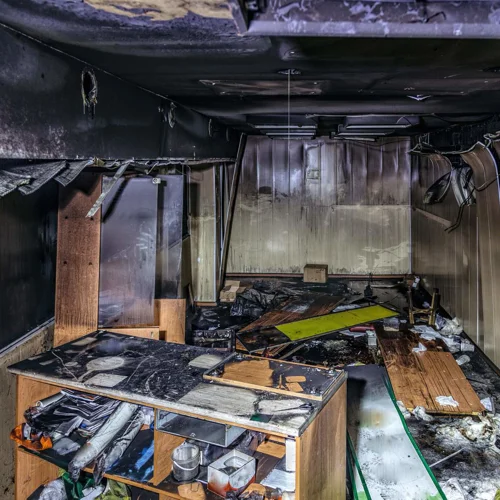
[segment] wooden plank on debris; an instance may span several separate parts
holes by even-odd
[[[101,176],[83,172],[69,187],[60,188],[58,222],[55,308],[55,324],[54,347],[76,339],[97,329],[98,323],[99,264],[100,256],[100,216],[87,218],[86,215],[101,193]]]
[[[291,298],[276,310],[270,311],[252,323],[241,330],[241,332],[252,331],[295,321],[302,319],[324,315],[329,313],[339,305],[343,301],[343,297],[340,297],[323,294],[308,294],[308,295]]]
[[[395,395],[396,399],[402,402],[410,411],[419,406],[423,407],[428,413],[458,415],[476,415],[484,411],[484,407],[450,352],[429,350],[422,352],[414,352],[412,348],[416,347],[416,342],[410,337],[400,333],[396,339],[393,334],[389,335],[384,331],[377,332],[379,344]],[[450,396],[457,402],[459,406],[443,405],[439,404],[436,399],[439,396]]]
[[[318,401],[322,401],[336,385],[339,378],[339,373],[323,367],[311,366],[303,364],[238,354],[229,357],[204,374],[204,379],[227,385],[251,389],[264,390],[281,394],[290,395]]]

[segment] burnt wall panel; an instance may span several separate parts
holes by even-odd
[[[396,274],[409,272],[410,220],[410,173],[409,140],[405,138],[386,140],[379,143],[365,143],[354,141],[320,140],[306,141],[281,141],[258,137],[249,137],[243,162],[230,246],[228,273],[301,273],[306,263],[328,263],[330,273],[374,274]]]
[[[24,196],[17,192],[0,199],[0,226],[1,230],[0,243],[0,348],[1,349],[52,317],[54,313],[56,237],[57,225],[57,185],[49,184],[29,196]]]
[[[161,299],[166,298],[179,298],[181,290],[181,269],[184,209],[184,175],[160,175],[161,183],[158,190],[158,218],[156,264],[156,291],[155,298]]]
[[[164,157],[184,159],[234,158],[237,152],[238,134],[229,132],[214,120],[147,91],[95,68],[98,92],[94,118],[84,111],[81,90],[81,74],[87,67],[85,63],[65,55],[6,28],[0,28],[0,158],[41,159],[68,159],[80,157],[121,158],[151,158]]]
[[[459,208],[451,189],[443,203],[430,206],[422,203],[424,192],[430,185],[454,165],[459,166],[464,164],[460,155],[450,155],[448,163],[437,161],[432,157],[419,157],[414,160],[412,168],[412,260],[414,272],[421,275],[427,288],[440,287],[443,305],[451,315],[457,316],[462,322],[465,330],[478,345],[485,350],[492,360],[498,365],[500,361],[499,352],[500,341],[493,325],[499,324],[500,318],[493,316],[494,308],[487,305],[492,301],[482,295],[486,282],[490,282],[494,271],[489,265],[481,266],[480,241],[487,242],[495,248],[500,246],[500,234],[497,230],[490,231],[487,221],[477,219],[480,215],[479,207],[475,205],[465,208],[461,224],[455,231],[447,234],[444,230],[447,223],[453,223],[457,218]],[[496,131],[500,125],[497,120],[484,123],[457,127],[432,134],[427,139],[433,146],[439,149],[465,150],[471,147],[478,141],[484,141],[484,134]],[[441,219],[429,217],[428,213],[439,216]],[[487,230],[491,233],[485,236],[482,232]],[[496,182],[490,187],[495,190]],[[481,185],[482,179],[475,179]]]
[[[215,189],[216,175],[215,170],[219,167],[212,166],[208,167],[194,167],[190,170],[188,179],[189,187],[190,254],[191,258],[192,287],[195,301],[204,302],[213,302],[217,300],[216,277],[218,262],[216,262],[216,208]]]
[[[0,28],[0,44],[2,48],[0,77],[0,158],[73,158],[77,156],[98,156],[106,158],[139,157],[158,157],[160,150],[161,122],[158,110],[160,99],[144,92],[129,84],[97,71],[98,93],[94,119],[84,113],[80,88],[81,84],[81,73],[86,65],[57,53],[35,42]]]

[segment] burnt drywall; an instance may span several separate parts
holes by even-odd
[[[221,128],[214,121],[210,135],[209,118],[177,105],[172,113],[171,102],[102,71],[95,70],[98,91],[94,118],[89,110],[85,114],[81,92],[81,76],[86,64],[9,29],[0,26],[0,44],[2,48],[0,60],[0,158],[43,159],[84,158],[96,156],[102,158],[155,158],[159,157],[199,159],[204,158],[230,158],[235,156],[238,142],[237,134],[226,139],[225,128],[218,137],[213,131]]]
[[[356,141],[331,140],[291,141],[249,137],[243,161],[229,250],[228,273],[301,273],[306,263],[328,264],[330,274],[398,274],[410,271],[410,196],[410,175],[409,138],[394,138],[371,143]]]
[[[460,319],[466,332],[486,353],[498,366],[500,362],[500,354],[497,347],[500,343],[496,333],[488,325],[497,324],[500,320],[488,304],[497,297],[484,297],[485,284],[491,281],[492,271],[490,266],[481,266],[481,256],[480,241],[488,241],[493,245],[500,245],[500,233],[494,228],[489,228],[485,221],[478,221],[479,212],[477,204],[465,208],[461,222],[457,229],[449,233],[444,231],[447,225],[454,223],[457,219],[459,207],[451,189],[442,203],[434,205],[423,205],[423,195],[428,187],[453,166],[465,165],[460,155],[447,155],[449,162],[448,167],[444,163],[438,164],[430,158],[424,156],[414,158],[412,165],[412,261],[414,273],[421,275],[427,289],[440,288],[442,304],[450,314]],[[500,124],[496,119],[483,123],[452,128],[427,136],[426,140],[439,150],[462,151],[472,147],[478,141],[484,142],[484,134],[499,131]],[[488,231],[489,235],[484,236],[483,231]]]
[[[54,316],[56,238],[57,224],[57,186],[50,182],[31,195],[25,197],[16,191],[0,200],[0,226],[1,230],[0,249],[0,350],[49,319]]]

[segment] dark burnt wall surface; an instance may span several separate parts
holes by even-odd
[[[172,128],[166,123],[170,102],[117,78],[96,70],[98,92],[94,118],[84,113],[81,92],[81,72],[86,68],[86,64],[0,26],[0,158],[17,158],[50,159],[86,157],[115,158],[156,158],[160,156],[180,158],[226,158],[235,156],[238,142],[237,133],[227,142],[225,129],[209,136],[209,118],[178,106],[175,111],[175,122]]]
[[[6,346],[50,318],[54,315],[56,235],[57,225],[57,184],[49,183],[32,194],[26,197],[15,191],[0,200],[0,350]]]
[[[329,273],[340,274],[397,274],[410,272],[410,162],[408,138],[393,138],[375,143],[335,140],[291,141],[288,159],[288,141],[254,137],[250,137],[245,151],[231,237],[228,266],[228,272],[261,273],[301,273],[306,263],[329,264]]]
[[[85,65],[10,31],[0,28],[0,44],[2,48],[0,59],[0,158],[67,158],[96,156],[117,158],[133,156],[138,157],[157,157],[160,151],[161,123],[158,110],[160,99],[140,91],[135,87],[97,71],[98,91],[95,119],[84,113],[81,94],[81,73]]]
[[[423,198],[426,190],[435,181],[451,170],[451,161],[437,162],[430,158],[423,157],[414,159],[412,181],[412,200],[414,209],[412,213],[412,258],[413,272],[422,276],[426,289],[431,290],[435,287],[439,287],[442,297],[442,304],[449,313],[460,317],[468,334],[479,343],[483,342],[478,327],[479,318],[478,297],[480,290],[478,286],[478,264],[476,206],[465,208],[460,226],[449,234],[444,230],[457,219],[459,208],[451,188],[442,203],[434,205],[423,205]],[[432,214],[442,219],[430,218],[428,214]]]
[[[465,330],[480,347],[485,348],[491,334],[483,329],[485,309],[483,305],[481,277],[487,277],[490,270],[480,268],[480,256],[478,248],[478,242],[480,238],[477,216],[477,206],[465,207],[461,224],[455,231],[448,233],[444,231],[447,223],[455,223],[459,208],[451,189],[442,203],[434,205],[423,205],[423,197],[426,190],[431,184],[448,171],[451,165],[461,165],[464,161],[457,155],[450,155],[448,168],[444,163],[437,163],[428,158],[422,157],[414,158],[412,165],[412,262],[414,273],[422,275],[427,290],[439,286],[442,296],[442,304],[450,314],[455,315],[463,322]],[[438,149],[463,150],[470,148],[478,141],[484,142],[484,134],[500,130],[500,124],[497,120],[483,123],[451,128],[429,136],[428,141]],[[436,215],[443,220],[428,218],[428,213]],[[492,232],[491,237],[500,238],[500,232]],[[498,365],[500,359],[495,359]]]

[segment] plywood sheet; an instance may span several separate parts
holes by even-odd
[[[289,362],[238,354],[234,354],[204,374],[204,379],[228,385],[268,391],[293,396],[321,401],[326,397],[335,386],[340,373],[321,367],[311,366]]]
[[[100,176],[84,173],[69,187],[60,190],[58,224],[55,312],[55,324],[54,345],[57,346],[91,332],[97,328],[98,322],[99,257],[100,253],[100,217],[85,218],[87,213],[101,193]]]
[[[153,477],[152,481],[155,486],[164,480],[171,473],[173,462],[171,456],[175,448],[181,445],[187,438],[177,436],[163,432],[157,431],[155,429],[154,436],[154,449],[155,447],[154,460]]]
[[[159,325],[159,329],[161,334],[161,339],[166,341],[184,344],[185,340],[186,314],[186,299],[157,299],[155,302],[155,321]]]
[[[413,352],[413,347],[416,347],[415,343],[409,340],[403,335],[399,338],[388,338],[384,332],[377,332],[378,340],[384,360],[394,391],[397,400],[401,401],[410,411],[419,406],[423,407],[428,413],[459,415],[477,415],[485,409],[450,352],[437,351]],[[439,396],[450,396],[457,402],[459,406],[443,405],[439,404],[436,399]]]
[[[265,314],[255,321],[241,330],[239,332],[254,331],[263,328],[274,326],[299,320],[322,315],[330,313],[343,299],[343,297],[337,297],[329,295],[315,294],[311,294],[290,299],[278,309]]]
[[[159,340],[159,327],[153,326],[154,327],[134,328],[125,328],[107,329],[108,332],[117,333],[145,338]]]

